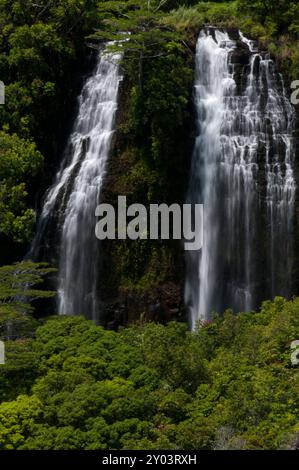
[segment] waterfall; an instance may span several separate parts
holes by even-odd
[[[256,49],[254,43],[239,33],[237,39],[231,40],[228,33],[212,28],[200,32],[196,51],[195,104],[197,110],[198,130],[193,153],[187,202],[204,203],[204,221],[203,246],[200,251],[187,253],[187,267],[185,291],[185,301],[190,314],[191,328],[195,327],[196,321],[209,319],[212,310],[221,312],[230,307],[237,311],[248,311],[257,307],[262,300],[278,295],[290,296],[293,252],[293,225],[295,194],[296,190],[293,170],[295,114],[292,106],[286,97],[283,81],[270,57]],[[238,69],[235,57],[238,50],[247,58],[247,63]]]
[[[59,232],[59,252],[58,293],[59,313],[71,315],[83,314],[95,321],[99,321],[99,309],[97,297],[98,244],[95,234],[95,208],[98,203],[110,148],[116,110],[119,84],[122,78],[119,71],[119,63],[122,55],[105,52],[99,56],[92,76],[85,82],[79,100],[78,112],[67,146],[62,165],[56,176],[54,184],[47,193],[38,226],[37,233],[29,257],[38,258],[43,248],[48,230]]]

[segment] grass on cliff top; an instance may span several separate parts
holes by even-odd
[[[212,2],[201,2],[191,7],[182,6],[166,15],[161,20],[162,23],[173,27],[180,32],[184,32],[187,39],[194,39],[202,27],[210,25],[226,28],[239,28],[245,35],[258,41],[260,47],[268,49],[275,59],[279,67],[286,76],[290,79],[297,79],[299,70],[299,42],[297,21],[295,14],[293,23],[289,21],[287,29],[283,23],[286,13],[285,11],[281,13],[281,21],[278,14],[269,9],[265,13],[266,16],[258,15],[258,10],[245,7],[244,2],[240,1],[224,2],[220,3]]]
[[[186,31],[192,32],[196,31],[204,25],[214,25],[226,27],[238,27],[237,10],[237,2],[232,2],[219,3],[211,2],[200,2],[196,5],[189,7],[182,6],[175,10],[173,10],[167,15],[163,17],[162,22],[175,27],[179,32]]]

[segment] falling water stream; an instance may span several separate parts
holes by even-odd
[[[99,321],[99,309],[97,292],[98,246],[95,234],[95,208],[98,203],[106,168],[113,132],[119,84],[122,78],[119,71],[120,54],[102,53],[98,58],[94,73],[86,82],[79,98],[78,113],[68,143],[61,169],[56,176],[54,184],[50,189],[47,194],[40,219],[36,236],[30,254],[38,253],[50,220],[54,218],[59,226],[54,228],[60,235],[58,286],[59,313],[71,315],[83,314],[95,321]]]
[[[187,272],[185,292],[185,300],[190,313],[191,327],[195,328],[196,321],[208,319],[213,310],[220,312],[229,307],[237,311],[247,311],[257,306],[261,300],[278,295],[288,296],[290,292],[293,252],[293,239],[292,230],[295,195],[295,183],[292,166],[295,113],[285,94],[283,80],[268,55],[257,50],[253,42],[247,39],[240,33],[238,40],[231,40],[228,34],[211,27],[201,32],[197,44],[196,55],[195,103],[198,119],[198,133],[194,148],[188,197],[188,202],[204,203],[204,237],[202,250],[187,253]],[[236,78],[236,66],[232,58],[237,47],[243,49],[248,58],[248,64],[244,66],[240,77]]]

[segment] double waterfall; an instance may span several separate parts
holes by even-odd
[[[59,232],[59,252],[58,291],[59,313],[71,315],[83,314],[95,321],[99,321],[99,308],[97,298],[98,245],[95,233],[95,209],[98,204],[110,148],[117,102],[119,84],[122,78],[119,71],[120,55],[107,52],[98,57],[95,69],[91,77],[86,81],[79,98],[78,113],[70,136],[61,168],[56,176],[54,184],[47,193],[39,222],[36,236],[29,256],[38,259],[47,231],[52,230]]]
[[[187,203],[204,203],[203,244],[202,250],[186,252],[185,302],[189,311],[192,330],[198,320],[209,320],[212,311],[223,312],[227,307],[237,311],[246,311],[258,307],[261,301],[278,295],[289,296],[292,290],[294,212],[296,188],[293,171],[295,112],[286,95],[283,80],[270,57],[265,53],[257,50],[254,43],[235,31],[231,38],[228,33],[212,28],[207,28],[201,32],[197,43],[195,66],[195,103],[197,114],[197,135],[193,151]],[[98,322],[100,318],[98,295],[98,266],[99,250],[95,232],[95,208],[98,203],[111,145],[119,86],[122,77],[119,70],[121,55],[103,53],[99,56],[93,75],[86,81],[79,99],[78,112],[62,163],[53,185],[47,193],[30,255],[34,259],[42,259],[45,248],[60,247],[55,255],[59,262],[58,279],[59,313],[71,315],[82,314]]]
[[[261,301],[276,295],[290,295],[293,252],[293,225],[295,194],[295,183],[292,165],[294,155],[293,140],[295,113],[285,94],[283,81],[269,56],[256,50],[253,42],[248,40],[240,33],[237,39],[231,40],[228,34],[211,28],[201,32],[197,43],[196,60],[195,101],[197,113],[197,135],[192,160],[188,202],[204,204],[203,250],[187,253],[187,271],[185,293],[185,301],[190,313],[191,327],[195,327],[197,320],[208,320],[212,311],[222,312],[229,307],[237,311],[247,311],[257,307]],[[238,67],[237,44],[247,59],[247,64]]]

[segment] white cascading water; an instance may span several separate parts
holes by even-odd
[[[99,309],[97,297],[98,244],[95,234],[95,209],[98,204],[110,148],[117,103],[119,84],[122,79],[119,70],[121,55],[104,52],[98,59],[93,75],[86,81],[79,98],[79,109],[67,147],[66,154],[61,168],[56,177],[54,184],[47,194],[40,219],[36,237],[29,256],[39,251],[49,220],[55,218],[60,221],[60,237],[58,287],[59,313],[71,315],[82,314],[94,320],[99,322]],[[59,227],[53,227],[57,231]]]
[[[244,47],[248,56],[248,64],[237,81],[235,77],[235,67],[232,58],[237,45],[226,32],[211,28],[201,32],[197,43],[196,58],[195,102],[198,118],[198,131],[192,159],[188,202],[204,203],[204,237],[202,251],[187,253],[187,272],[185,290],[185,301],[190,313],[191,328],[195,328],[197,320],[207,320],[213,310],[220,312],[229,307],[237,311],[247,311],[256,307],[261,300],[278,295],[288,295],[291,284],[293,241],[292,229],[296,188],[292,166],[295,113],[285,94],[282,77],[278,74],[271,59],[254,48],[254,44],[240,33],[237,48]]]

